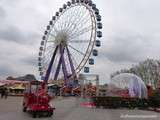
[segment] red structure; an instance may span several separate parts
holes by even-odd
[[[55,108],[51,107],[49,104],[49,103],[51,99],[51,98],[47,93],[47,88],[45,88],[45,83],[37,81],[31,81],[24,95],[23,106],[23,112],[26,112],[27,111],[31,113],[34,118],[38,116],[45,115],[45,116],[49,116],[49,117],[53,115],[53,112]]]
[[[148,85],[147,85],[148,97],[151,97],[153,94],[153,90],[152,86]]]

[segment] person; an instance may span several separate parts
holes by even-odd
[[[1,98],[3,98],[5,94],[5,90],[6,89],[2,88],[1,93]]]
[[[6,100],[8,96],[8,90],[6,86],[5,88],[5,93],[4,94]]]

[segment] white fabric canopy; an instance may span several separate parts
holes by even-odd
[[[147,90],[146,86],[141,78],[133,74],[129,73],[122,73],[118,75],[117,75],[111,79],[110,85],[115,86],[118,88],[125,89],[126,87],[129,91],[129,95],[132,97],[145,98],[147,98],[148,94],[147,95]]]

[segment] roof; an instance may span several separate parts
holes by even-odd
[[[0,83],[0,86],[4,86],[6,84],[4,83]]]
[[[23,81],[11,80],[0,80],[0,84],[9,84],[22,83],[29,83],[29,81]]]

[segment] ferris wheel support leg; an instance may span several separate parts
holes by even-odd
[[[61,65],[62,63],[62,59],[61,61],[62,57],[62,55],[59,60],[58,64],[54,78],[54,80],[57,80],[60,70]]]
[[[66,48],[62,47],[62,45],[60,45],[60,52],[62,59],[61,60],[62,64],[62,68],[64,76],[65,85],[67,85],[68,81],[68,75],[66,67],[64,58],[64,54],[62,53],[64,53],[64,49]]]
[[[47,70],[46,73],[45,77],[44,82],[47,83],[50,75],[52,66],[57,52],[58,48],[58,46],[56,46],[56,48],[53,54],[52,58],[50,62]]]
[[[77,75],[75,74],[75,70],[72,59],[71,60],[71,55],[69,50],[68,47],[66,47],[69,60],[72,73],[73,75],[74,73],[74,78],[77,78]]]

